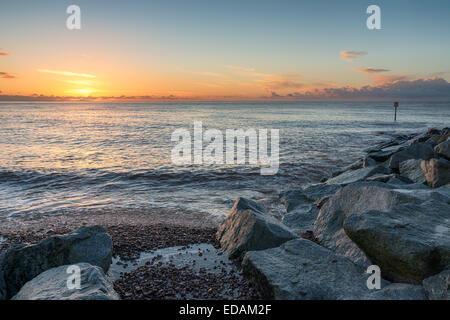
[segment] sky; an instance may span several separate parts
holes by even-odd
[[[0,0],[0,101],[23,100],[238,100],[433,100],[450,101],[450,0],[388,0],[364,1],[360,0],[270,1],[261,0],[219,1],[131,0],[127,1],[107,0],[13,0]],[[70,30],[66,27],[67,7],[74,4],[81,8],[81,30]],[[368,5],[378,5],[381,10],[381,30],[369,30],[366,25]]]

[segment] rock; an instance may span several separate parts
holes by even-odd
[[[283,223],[296,233],[300,234],[312,229],[315,220],[319,211],[316,203],[317,199],[323,199],[324,197],[328,197],[336,192],[336,191],[341,188],[339,185],[316,184],[303,189],[287,191],[280,194],[280,200],[285,204],[287,213],[282,219]]]
[[[450,300],[450,270],[445,270],[438,274],[430,277],[423,280],[423,286],[427,295],[428,299],[433,300]]]
[[[316,220],[319,210],[316,204],[311,204],[303,207],[299,207],[283,216],[282,222],[294,232],[297,234],[301,234],[309,230],[312,230],[315,219]]]
[[[374,160],[378,162],[383,162],[387,160],[394,154],[397,152],[404,150],[406,147],[403,145],[394,145],[396,146],[391,146],[387,148],[385,148],[376,152],[369,153],[368,156]]]
[[[11,300],[120,300],[119,296],[115,291],[112,283],[105,275],[102,269],[96,266],[86,263],[75,264],[80,268],[81,276],[80,289],[69,289],[67,284],[68,278],[71,274],[66,273],[70,265],[61,266],[47,270],[25,284],[21,289]]]
[[[450,141],[448,138],[446,141],[439,144],[435,147],[435,151],[439,156],[448,159],[446,160],[450,160]]]
[[[376,166],[377,162],[373,158],[369,157],[365,157],[363,160],[363,163],[362,167],[364,168],[374,166]]]
[[[371,292],[366,285],[368,276],[365,269],[356,265],[346,258],[327,249],[311,241],[303,239],[297,239],[285,243],[279,247],[265,250],[247,252],[242,263],[243,272],[252,284],[260,290],[263,299],[314,300],[360,299]]]
[[[421,204],[408,203],[395,206],[387,210],[373,210],[347,216],[344,221],[343,225],[345,232],[364,252],[370,260],[381,268],[382,273],[386,279],[400,282],[415,283],[421,283],[423,279],[450,268],[450,204],[432,199]]]
[[[6,251],[2,262],[0,268],[4,274],[7,290],[8,297],[15,295],[24,284],[46,270],[63,265],[73,264],[82,262],[86,262],[101,267],[107,273],[112,260],[112,242],[111,238],[103,227],[97,226],[83,227],[66,236],[53,236],[46,239],[37,244],[27,246],[23,245],[15,246]]]
[[[415,183],[425,183],[426,180],[423,172],[421,168],[420,163],[423,161],[419,159],[411,159],[404,161],[399,164],[399,169],[400,175],[409,179]]]
[[[434,157],[435,154],[432,145],[423,141],[422,143],[418,143],[410,145],[409,147],[405,149],[395,153],[391,156],[388,162],[388,167],[394,170],[398,169],[401,162],[411,159],[415,159],[428,160]]]
[[[434,188],[449,184],[450,182],[450,161],[443,159],[434,159],[434,158],[428,161],[421,161],[421,168],[423,172],[428,185]]]
[[[363,168],[351,171],[347,171],[337,176],[326,181],[327,184],[335,184],[346,185],[352,183],[359,182],[357,181],[362,181],[371,176],[377,174],[389,174],[391,171],[387,168],[383,166],[379,165],[378,166],[372,167]]]
[[[224,221],[219,227],[217,233],[217,237],[223,250],[232,258],[241,258],[246,251],[253,250],[261,250],[278,246],[285,242],[298,237],[279,221],[270,215],[265,208],[253,201],[242,198],[238,198]]]
[[[339,175],[347,171],[349,171],[359,169],[363,167],[363,159],[360,159],[343,168],[333,169],[332,172],[331,177],[334,177]]]
[[[427,200],[432,199],[449,203],[450,201],[450,188],[446,187],[442,187],[437,189],[430,189],[423,184],[420,188],[415,185],[398,186],[385,184],[378,182],[362,182],[351,184],[341,189],[328,200],[322,207],[314,224],[314,234],[322,245],[334,251],[347,257],[356,263],[367,265],[371,264],[369,260],[356,244],[350,239],[342,228],[344,220],[349,216],[355,214],[361,214],[370,210],[377,210],[386,211],[396,205],[406,203],[421,203]]]
[[[400,283],[392,283],[379,290],[373,290],[373,293],[369,294],[367,297],[368,300],[427,300],[424,289],[421,285],[415,285]]]
[[[394,174],[376,174],[374,175],[369,177],[364,180],[369,182],[374,181],[385,183],[389,181],[390,179],[395,178],[396,178],[396,175]]]
[[[3,254],[0,254],[0,301],[8,299],[6,287],[6,282],[4,276],[4,274],[1,267],[2,264]]]

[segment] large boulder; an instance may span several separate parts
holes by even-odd
[[[311,241],[303,239],[297,239],[285,243],[279,247],[260,251],[250,251],[246,253],[242,263],[243,272],[252,284],[257,287],[265,299],[314,300],[361,299],[372,292],[367,287],[367,280],[369,276],[364,268],[356,265],[346,258],[327,249]],[[382,286],[388,283],[383,281]]]
[[[337,176],[327,180],[325,184],[332,184],[345,185],[356,182],[363,181],[367,178],[376,174],[388,174],[392,171],[381,165],[376,166],[367,167],[359,169],[347,171]]]
[[[80,288],[69,289],[68,284],[68,279],[71,274],[67,272],[70,265],[61,266],[47,270],[25,284],[17,294],[11,300],[120,300],[119,296],[115,291],[112,283],[105,275],[102,269],[96,266],[93,266],[87,263],[80,263],[75,265],[80,268]]]
[[[98,226],[92,226],[90,227],[83,227],[77,230],[73,233],[65,236],[53,236],[48,238],[37,244],[31,245],[21,245],[10,248],[5,254],[0,266],[0,273],[3,272],[7,290],[8,297],[15,295],[24,284],[46,270],[63,265],[73,264],[84,262],[100,267],[107,273],[112,260],[112,241],[105,228]]]
[[[5,281],[3,272],[1,268],[1,262],[3,258],[3,254],[0,254],[0,302],[1,300],[5,300],[8,298],[7,294],[6,285],[6,281]]]
[[[343,229],[343,222],[349,216],[355,214],[359,214],[372,209],[384,210],[388,210],[393,206],[402,203],[406,203],[411,200],[411,196],[400,192],[396,192],[383,183],[377,182],[360,182],[362,183],[351,184],[341,189],[323,205],[314,224],[314,235],[322,245],[334,251],[347,257],[356,263],[364,265],[371,265],[370,261],[366,256],[354,242],[350,240]]]
[[[421,168],[421,164],[422,160],[418,159],[411,159],[404,161],[399,164],[399,169],[400,175],[407,178],[416,183],[425,183],[426,179],[424,174]]]
[[[224,221],[219,227],[217,233],[217,237],[223,250],[232,258],[241,258],[245,252],[252,250],[261,250],[278,246],[285,242],[297,238],[295,234],[274,217],[270,215],[264,207],[253,201],[243,198],[238,198]]]
[[[434,188],[449,184],[450,184],[450,161],[443,159],[434,159],[434,158],[428,161],[421,161],[421,168],[423,172],[428,185]]]
[[[283,223],[299,235],[313,228],[313,224],[319,211],[318,207],[316,203],[320,200],[333,194],[342,187],[338,185],[316,184],[318,185],[312,185],[307,188],[287,191],[280,194],[280,200],[285,204],[287,213],[282,218]]]
[[[441,143],[435,147],[435,150],[438,155],[447,159],[450,160],[450,140],[448,140],[446,141]]]
[[[415,285],[402,283],[392,283],[379,290],[375,290],[367,296],[366,300],[427,300],[427,296],[425,295],[425,291],[423,287],[419,285]]]
[[[314,222],[317,217],[319,210],[316,204],[307,204],[304,206],[299,206],[294,210],[285,214],[282,219],[282,222],[294,232],[297,234],[302,234],[313,229]]]
[[[352,215],[358,215],[370,210],[388,211],[394,206],[406,203],[420,203],[432,199],[443,202],[450,203],[450,187],[443,187],[436,189],[430,189],[424,185],[393,185],[376,182],[361,182],[359,183],[351,184],[341,189],[326,202],[322,207],[314,224],[314,235],[322,245],[351,259],[353,262],[365,265],[369,265],[370,261],[364,253],[347,235],[343,227],[343,223],[346,218]]]
[[[441,201],[431,200],[418,204],[411,203],[398,205],[386,210],[372,210],[357,214],[347,216],[343,224],[345,232],[351,240],[358,245],[372,262],[380,267],[385,278],[399,282],[416,283],[421,283],[423,279],[450,268],[450,204]]]
[[[407,148],[398,152],[394,153],[390,158],[388,162],[388,167],[394,170],[398,170],[401,162],[411,159],[415,159],[428,160],[434,157],[435,154],[433,148],[432,144],[424,142],[420,143],[416,143],[411,145]]]
[[[424,278],[423,285],[428,299],[433,300],[450,300],[450,270],[446,270],[438,274],[425,279]]]

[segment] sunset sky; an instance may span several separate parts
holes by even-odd
[[[450,1],[389,0],[359,1],[297,1],[213,1],[167,1],[120,1],[84,0],[58,1],[0,0],[0,101],[23,100],[60,100],[83,99],[114,100],[398,100],[435,100],[450,101]],[[381,7],[382,30],[368,30],[366,26],[366,7],[374,3]],[[71,30],[66,29],[66,8],[73,3],[81,7],[82,30]]]

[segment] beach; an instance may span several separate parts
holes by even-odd
[[[321,119],[308,124],[309,108],[294,108],[288,105],[278,118],[298,116],[298,122],[284,123],[280,154],[280,172],[274,176],[260,177],[258,167],[237,166],[177,168],[158,158],[169,151],[168,147],[162,151],[151,144],[149,148],[157,153],[140,158],[137,146],[144,148],[141,141],[135,140],[137,154],[127,155],[121,151],[125,140],[129,143],[130,131],[124,141],[103,140],[103,146],[95,146],[100,123],[94,117],[84,138],[73,130],[71,139],[62,141],[56,138],[62,128],[50,129],[56,140],[40,146],[51,153],[38,152],[35,159],[25,156],[31,151],[36,152],[37,140],[15,142],[23,147],[15,153],[2,148],[3,162],[0,191],[4,196],[1,203],[0,228],[0,254],[20,244],[39,246],[47,240],[64,239],[84,228],[104,227],[100,233],[111,240],[111,265],[106,268],[106,276],[121,299],[236,299],[283,298],[273,293],[270,285],[261,282],[265,277],[254,273],[257,258],[245,255],[246,251],[283,248],[284,242],[301,241],[319,246],[304,250],[332,250],[345,255],[347,251],[322,234],[330,222],[324,221],[322,229],[317,227],[321,210],[349,184],[359,188],[358,182],[373,184],[388,194],[395,188],[427,191],[431,187],[414,183],[420,161],[410,168],[414,173],[410,178],[403,177],[398,163],[391,168],[387,161],[397,152],[425,142],[427,151],[414,152],[397,161],[413,160],[417,157],[427,160],[437,155],[432,150],[446,139],[448,132],[443,129],[416,129],[431,124],[443,125],[447,117],[436,117],[425,123],[421,117],[410,117],[407,122],[399,125],[374,121],[370,123],[334,120],[330,124]],[[240,235],[226,235],[234,230],[252,228],[253,222],[241,226],[238,218],[231,226],[228,218],[242,211],[251,212],[256,209],[259,221],[269,221],[285,232],[282,236],[276,235],[273,241],[265,236],[255,242],[264,247],[239,249],[235,241],[247,241]],[[80,143],[96,151],[74,160],[75,146]],[[355,110],[328,105],[322,112],[347,112]],[[323,132],[300,130],[299,123],[310,126],[322,126]],[[112,119],[124,114],[124,106],[110,109]],[[105,111],[103,106],[82,106],[90,112]],[[40,124],[36,130],[48,135],[49,126]],[[287,298],[301,299],[307,297],[309,290],[300,290],[301,295]],[[138,109],[146,118],[156,112],[150,107],[151,112]],[[265,125],[256,113],[253,125]],[[111,148],[111,154],[101,153],[102,147]],[[263,108],[258,111],[262,117],[268,110]],[[141,163],[129,168],[138,158]],[[363,293],[360,299],[373,298]],[[330,299],[346,298],[337,294]],[[258,272],[264,272],[264,267],[257,267]],[[13,111],[6,109],[2,110],[8,115]],[[229,123],[222,123],[221,127],[226,128]],[[288,278],[291,270],[284,271]],[[349,203],[357,196],[351,195]],[[343,259],[342,265],[350,263]],[[112,127],[124,126],[116,123]]]

